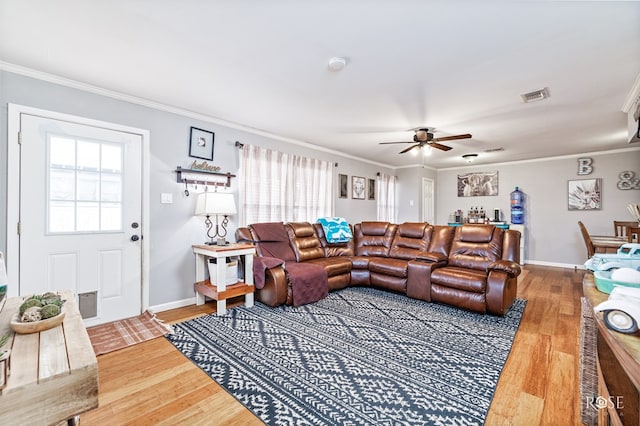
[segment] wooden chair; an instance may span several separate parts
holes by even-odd
[[[633,227],[638,226],[638,223],[633,221],[615,221],[614,219],[614,235],[623,237],[627,236],[627,227]]]
[[[588,232],[587,232],[586,228],[582,222],[578,220],[578,225],[579,227],[587,249],[588,257],[589,259],[593,256],[595,252],[595,248],[593,243]]]
[[[640,224],[634,224],[634,226],[629,226],[626,228],[627,232],[627,238],[629,243],[633,242],[640,243]],[[634,238],[635,236],[635,240],[634,242]]]

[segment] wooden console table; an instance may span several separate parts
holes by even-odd
[[[10,322],[22,302],[22,297],[9,298],[0,314],[0,337],[8,332],[10,336],[5,348],[11,348],[10,371],[6,386],[0,393],[0,424],[5,425],[15,424],[48,425],[67,421],[73,425],[75,417],[98,406],[98,369],[97,360],[76,303],[75,297],[71,291],[62,291],[61,295],[65,302],[62,308],[65,316],[62,324],[48,330],[30,334],[15,334],[10,327]]]
[[[598,425],[638,425],[640,421],[640,336],[620,333],[609,329],[605,325],[601,314],[593,313],[597,327],[597,359],[598,381],[598,396],[594,404],[598,409]],[[587,272],[583,280],[583,293],[593,307],[608,299],[608,295],[597,290],[592,273]]]
[[[194,245],[193,250],[196,257],[195,275],[196,281],[194,288],[196,295],[196,305],[203,305],[205,295],[217,301],[217,315],[226,315],[226,299],[243,295],[245,296],[245,306],[250,307],[254,306],[253,261],[253,257],[256,248],[250,244],[230,244],[225,246],[209,245]],[[244,282],[240,281],[234,284],[226,284],[226,270],[225,257],[244,256]],[[218,285],[212,285],[210,280],[205,280],[208,267],[209,258],[217,258],[216,274],[215,281]]]

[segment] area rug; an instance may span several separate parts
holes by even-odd
[[[583,424],[589,426],[597,424],[598,409],[596,407],[595,402],[598,395],[598,384],[596,362],[596,344],[597,340],[596,333],[597,326],[593,317],[593,309],[588,299],[581,297],[581,304],[580,352],[580,364],[581,420]]]
[[[172,328],[164,324],[156,318],[154,314],[149,311],[145,311],[144,313],[136,317],[126,319],[103,324],[88,328],[87,331],[95,353],[97,355],[103,354],[127,347],[138,343],[162,336],[168,333],[172,332]]]
[[[483,424],[499,378],[527,303],[519,298],[505,317],[475,314],[456,308],[414,300],[400,295],[368,288],[350,288],[330,293],[328,297],[316,303],[295,308],[288,306],[273,308],[258,303],[252,308],[238,307],[221,316],[209,315],[174,325],[175,333],[167,337],[179,350],[268,425],[358,425]]]

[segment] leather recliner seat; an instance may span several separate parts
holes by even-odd
[[[323,266],[328,274],[328,285],[330,291],[344,288],[348,286],[350,282],[350,273],[352,268],[352,264],[349,258],[343,257],[327,257],[324,249],[314,227],[309,223],[304,222],[302,223],[288,223],[284,225],[287,230],[291,244],[296,257],[296,261]]]
[[[504,230],[493,226],[477,225],[467,225],[458,227],[455,231],[446,264],[435,265],[429,276],[431,300],[480,312],[486,311],[503,314],[506,302],[510,306],[515,296],[516,280],[508,281],[508,274],[518,275],[520,268],[507,259],[503,259],[503,248]]]

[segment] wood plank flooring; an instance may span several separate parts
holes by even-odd
[[[486,421],[487,425],[580,425],[579,357],[580,301],[584,271],[527,265],[518,288],[518,296],[529,300],[510,355],[502,374]],[[81,425],[166,425],[177,424],[200,425],[258,425],[262,422],[194,365],[162,337],[121,350],[99,356],[99,408],[81,415]],[[168,323],[179,322],[215,311],[215,303],[209,302],[201,306],[194,306],[158,313],[158,317]]]

